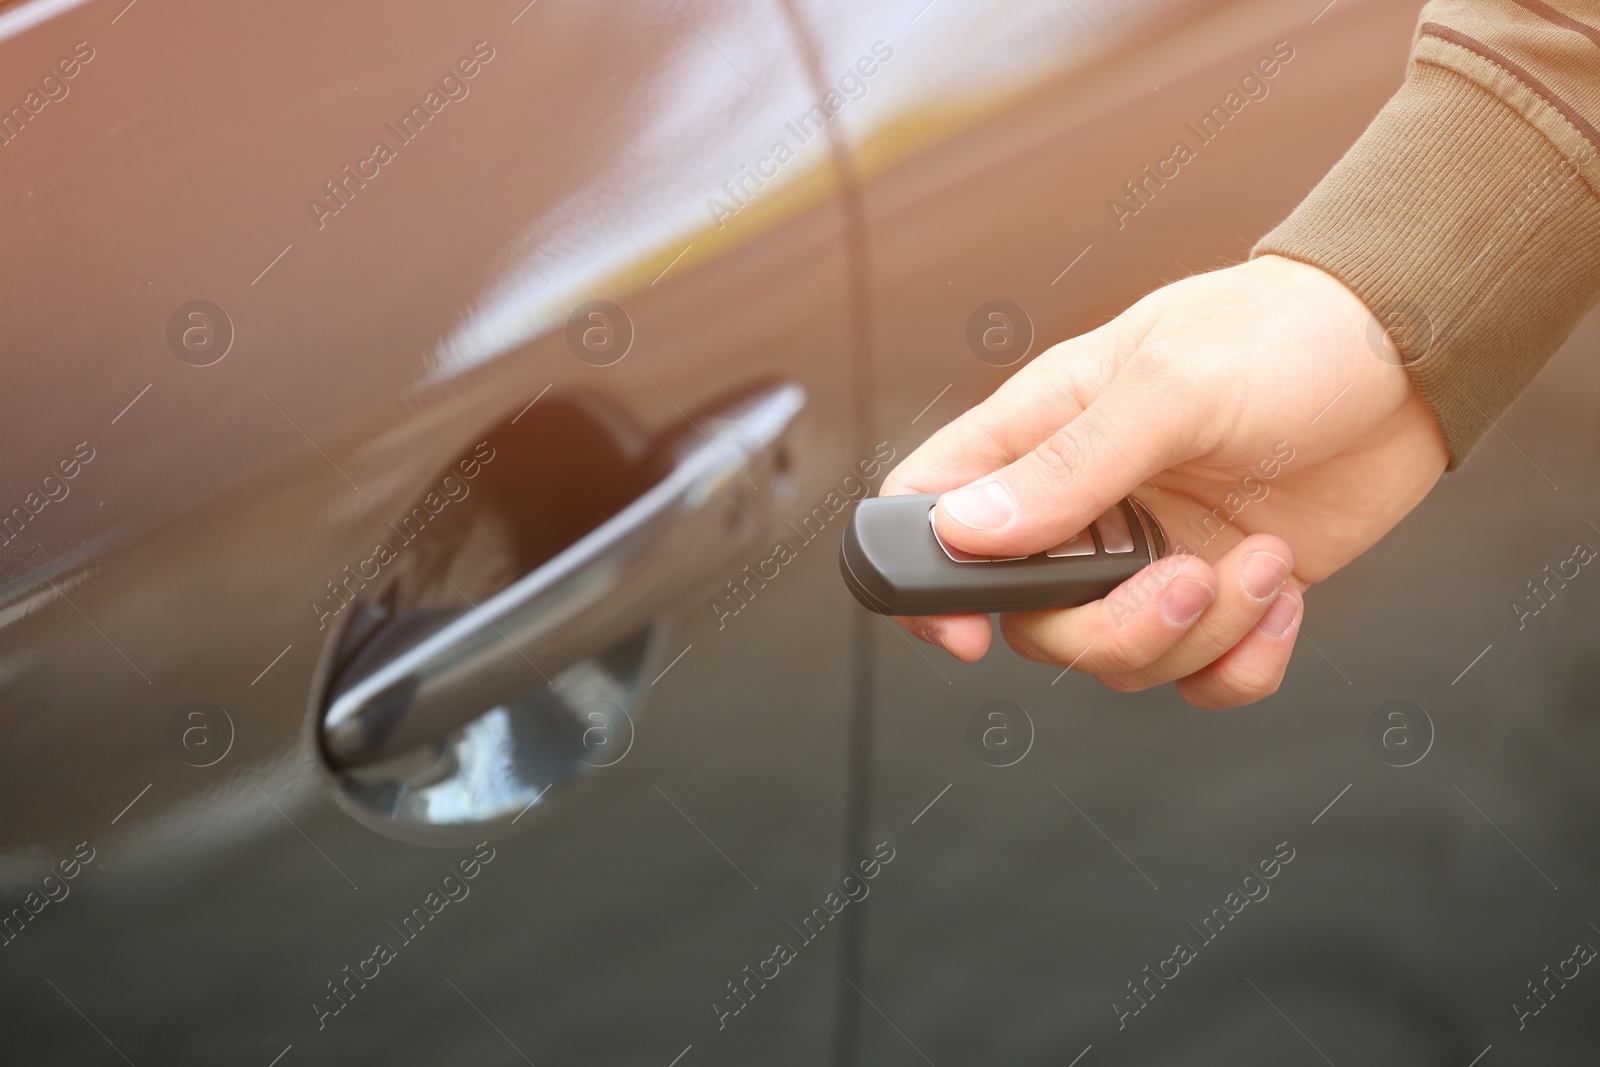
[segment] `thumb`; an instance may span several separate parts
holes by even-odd
[[[1070,422],[1051,433],[1030,451],[1004,467],[965,486],[945,493],[936,506],[935,525],[942,541],[978,555],[1002,556],[1025,555],[1043,551],[1086,529],[1091,522],[1140,485],[1185,456],[1168,419],[1160,418],[1158,405],[1141,390],[1115,384]]]

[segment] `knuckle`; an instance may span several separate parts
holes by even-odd
[[[1198,710],[1221,710],[1235,705],[1237,701],[1224,695],[1216,688],[1197,683],[1191,677],[1177,680],[1176,687],[1179,695],[1187,703]]]
[[[1087,446],[1081,431],[1072,424],[1056,431],[1039,443],[1033,451],[1034,460],[1049,478],[1056,479],[1069,477],[1084,469],[1089,459]]]
[[[1001,614],[1000,619],[1000,627],[1002,635],[1008,645],[1022,658],[1038,663],[1051,664],[1056,663],[1056,657],[1036,641],[1030,627],[1024,625],[1014,614]]]
[[[1093,641],[1085,648],[1082,636],[1073,636],[1059,619],[1052,619],[1053,612],[1006,614],[1000,615],[1000,631],[1007,644],[1020,656],[1030,661],[1060,668],[1071,667],[1075,673],[1092,674],[1100,668],[1097,644]]]
[[[1142,669],[1148,665],[1151,659],[1135,647],[1117,640],[1109,640],[1101,647],[1095,649],[1091,656],[1095,661],[1093,666],[1096,671],[1111,674],[1124,674]]]
[[[1115,632],[1121,632],[1129,622],[1151,607],[1172,579],[1172,575],[1164,573],[1159,566],[1147,568],[1125,581],[1103,599],[1103,603],[1108,622],[1112,624]]]
[[[1276,692],[1281,684],[1281,675],[1275,672],[1265,672],[1250,667],[1230,666],[1217,671],[1215,678],[1216,685],[1237,703],[1246,703],[1264,698]]]
[[[1115,692],[1124,694],[1138,692],[1151,688],[1156,683],[1140,675],[1133,673],[1098,673],[1093,676],[1103,685]]]
[[[1120,672],[1141,670],[1149,666],[1160,654],[1161,649],[1152,649],[1145,646],[1150,637],[1148,625],[1132,625],[1145,613],[1158,610],[1154,602],[1160,591],[1160,584],[1156,583],[1154,589],[1147,587],[1148,576],[1141,576],[1131,583],[1126,583],[1100,604],[1106,618],[1100,636],[1096,639],[1093,657],[1097,669]]]
[[[1055,666],[1065,665],[1057,662],[1057,657],[1034,645],[1030,642],[1008,638],[1008,643],[1017,654],[1023,658],[1032,662]]]

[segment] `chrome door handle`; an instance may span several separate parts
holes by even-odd
[[[645,627],[653,617],[719,574],[770,516],[777,486],[786,475],[780,456],[786,434],[807,400],[803,388],[786,382],[763,390],[695,421],[694,432],[683,436],[667,476],[608,520],[504,590],[444,623],[402,618],[390,623],[396,654],[355,677],[334,678],[322,723],[322,742],[331,761],[344,767],[372,763],[442,738],[483,713],[537,686],[529,664],[547,677]],[[406,627],[429,633],[418,642],[405,640]]]

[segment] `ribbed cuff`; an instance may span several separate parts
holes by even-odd
[[[1258,243],[1251,255],[1276,254],[1317,266],[1348,286],[1387,328],[1420,392],[1439,418],[1455,469],[1576,326],[1600,290],[1600,201],[1590,184],[1600,166],[1594,149],[1575,132],[1559,147],[1540,127],[1552,128],[1549,115],[1538,115],[1538,126],[1472,78],[1431,63],[1415,62],[1404,85],[1354,146],[1290,216]],[[1372,339],[1375,359],[1388,353],[1379,335]]]

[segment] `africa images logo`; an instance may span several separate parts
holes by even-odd
[[[1231,89],[1196,121],[1185,122],[1185,127],[1196,143],[1191,146],[1187,137],[1175,141],[1169,155],[1141,169],[1140,176],[1124,183],[1125,200],[1115,196],[1107,199],[1107,207],[1118,230],[1125,228],[1128,219],[1137,215],[1150,205],[1157,192],[1179,176],[1183,168],[1199,157],[1199,151],[1216,139],[1230,122],[1237,118],[1249,103],[1264,101],[1270,93],[1269,81],[1281,72],[1282,67],[1295,59],[1295,49],[1286,41],[1279,41],[1273,47],[1271,55],[1262,57],[1240,77],[1236,89]]]
[[[783,126],[798,146],[804,146],[825,129],[828,123],[843,110],[847,102],[861,100],[869,90],[868,82],[894,55],[893,48],[880,39],[838,78],[836,86]],[[776,138],[768,151],[750,163],[741,164],[739,175],[724,181],[722,188],[726,201],[713,197],[707,198],[706,207],[718,229],[723,227],[726,219],[735,216],[754,199],[756,194],[767,182],[777,177],[782,166],[796,157],[797,151],[787,136]]]
[[[441,76],[436,90],[431,89],[396,122],[385,123],[385,128],[395,139],[394,146],[382,137],[374,143],[368,156],[357,161],[353,170],[347,163],[335,178],[323,183],[326,199],[319,197],[308,198],[307,206],[319,231],[325,228],[327,219],[339,214],[368,182],[376,179],[384,167],[398,158],[398,150],[412,142],[432,119],[436,118],[450,102],[464,101],[470,93],[470,82],[497,54],[487,41],[481,41],[473,46],[471,55],[462,58]]]
[[[1268,884],[1296,857],[1296,851],[1288,841],[1277,843],[1272,855],[1248,870],[1218,905],[1196,925],[1191,921],[1188,926],[1197,934],[1198,947],[1185,936],[1174,945],[1171,954],[1157,963],[1154,970],[1147,963],[1135,978],[1125,983],[1130,995],[1113,1001],[1111,1007],[1117,1019],[1119,1031],[1126,1029],[1128,1019],[1141,1013],[1169,983],[1177,979],[1186,966],[1198,958],[1199,952],[1220,936],[1248,905],[1264,901],[1272,890]]]
[[[855,870],[844,876],[840,887],[843,891],[829,890],[822,903],[801,919],[799,926],[788,922],[801,951],[817,939],[834,919],[850,904],[864,902],[871,890],[868,882],[880,874],[883,868],[894,860],[897,853],[887,840],[876,845],[872,857],[858,862],[859,876]],[[729,1019],[741,1013],[769,983],[778,979],[785,969],[800,958],[800,953],[785,932],[784,939],[776,943],[771,954],[757,962],[754,969],[747,963],[738,976],[725,982],[730,995],[712,1001],[711,1008],[718,1021],[718,1031],[726,1029]]]
[[[361,590],[380,576],[383,568],[398,559],[400,551],[423,535],[429,523],[451,503],[465,500],[471,490],[469,483],[498,455],[492,445],[486,441],[478,443],[471,457],[460,460],[455,468],[441,479],[438,491],[429,491],[412,511],[401,518],[398,527],[391,521],[390,526],[399,536],[397,543],[386,539],[377,543],[371,554],[352,567],[347,563],[336,578],[326,580],[327,595],[311,601],[310,606],[317,619],[319,631],[357,599]]]
[[[311,1005],[317,1018],[319,1031],[326,1029],[328,1021],[342,1013],[368,984],[378,978],[383,970],[399,958],[399,952],[420,937],[447,906],[464,901],[470,895],[471,887],[468,883],[496,858],[496,850],[486,841],[477,845],[472,856],[461,860],[439,881],[439,888],[430,890],[421,903],[400,919],[399,926],[391,919],[389,925],[396,935],[392,940],[386,931],[376,943],[370,955],[359,960],[353,967],[347,964],[325,983],[329,995],[319,994]]]
[[[799,551],[820,537],[832,519],[844,512],[850,502],[862,499],[870,494],[871,482],[894,461],[896,450],[887,440],[876,445],[872,456],[858,461],[859,479],[853,471],[842,477],[839,487],[844,491],[830,490],[817,505],[801,518],[799,527],[791,520],[787,525],[796,535],[798,547],[787,540],[776,541],[769,555],[752,565],[746,565],[737,577],[726,580],[726,592],[710,603],[720,630],[726,626],[727,619],[739,614],[755,599],[757,592],[779,576],[781,569],[799,557]]]
[[[7,147],[32,123],[37,122],[48,105],[64,101],[71,92],[70,81],[80,73],[81,69],[95,58],[96,51],[87,39],[74,44],[71,55],[62,57],[39,78],[37,90],[30,89],[19,103],[0,110],[0,147]]]

